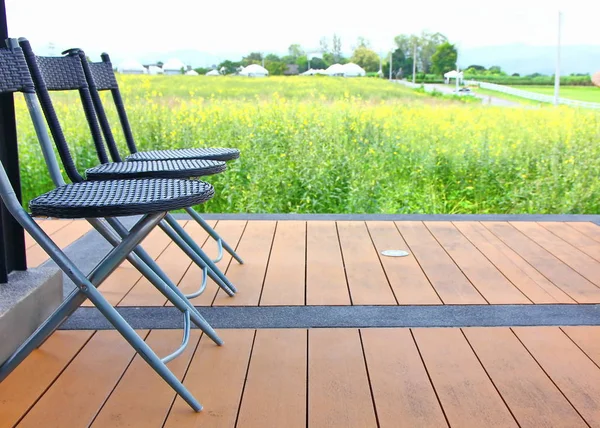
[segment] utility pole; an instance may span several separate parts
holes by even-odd
[[[556,62],[555,71],[554,94],[554,105],[559,105],[560,78],[561,47],[562,17],[562,13],[560,10],[558,13],[558,23],[557,46]]]
[[[392,61],[393,59],[392,52],[390,52],[389,63],[389,80],[392,80],[392,69],[393,65]]]
[[[414,44],[413,53],[413,68],[412,79],[412,83],[415,84],[416,78],[416,54],[417,50],[416,47],[416,43]]]

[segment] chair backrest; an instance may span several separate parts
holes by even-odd
[[[120,92],[113,66],[107,53],[101,55],[102,61],[89,63],[84,64],[84,70],[91,92],[110,90],[119,118],[121,124],[128,148],[131,153],[136,153],[137,149],[131,128],[124,105]],[[105,112],[101,105],[100,97],[93,96],[98,115],[102,124],[103,120],[108,124]],[[112,132],[104,133],[108,145],[114,144],[116,146]]]
[[[34,85],[32,80],[21,48],[17,47],[12,48],[0,47],[0,94],[6,94],[18,92],[22,92],[31,94],[35,93]],[[0,194],[7,207],[16,209],[20,204],[12,187],[3,164],[0,161]]]
[[[71,153],[50,97],[49,91],[55,91],[78,90],[99,161],[104,164],[109,162],[104,145],[103,139],[98,124],[87,82],[81,64],[78,51],[74,50],[64,57],[40,57],[35,55],[28,40],[19,38],[19,44],[22,49],[45,117],[48,124],[60,157],[69,178],[72,182],[82,182],[83,178],[76,169]]]

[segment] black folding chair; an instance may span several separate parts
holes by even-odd
[[[203,408],[165,364],[182,353],[189,341],[191,321],[195,323],[218,344],[222,344],[221,339],[196,310],[192,309],[179,294],[163,283],[159,289],[184,314],[184,334],[181,346],[170,355],[160,359],[96,288],[125,260],[140,261],[132,252],[139,244],[165,216],[168,211],[206,202],[214,195],[214,188],[209,184],[198,180],[156,179],[111,180],[94,182],[80,182],[63,185],[32,200],[29,206],[33,216],[49,216],[61,218],[96,218],[135,215],[142,215],[141,219],[87,276],[80,270],[37,224],[21,206],[6,174],[4,165],[0,163],[0,196],[8,210],[21,225],[50,256],[77,287],[55,311],[0,368],[0,382],[68,316],[84,299],[88,298],[140,355],[193,409],[198,411]],[[9,40],[9,48],[0,48],[0,94],[24,92],[36,129],[43,126],[35,112],[37,107],[34,87],[23,53],[14,40]],[[151,276],[156,284],[161,284],[160,278],[151,270],[145,273]],[[58,168],[54,155],[44,151],[45,159],[54,158],[54,167]]]
[[[193,160],[174,162],[140,162],[138,168],[129,167],[138,163],[118,162],[109,163],[101,133],[97,121],[89,90],[78,53],[74,52],[62,57],[39,57],[34,54],[27,39],[20,39],[19,43],[23,51],[45,116],[66,172],[71,181],[80,182],[85,181],[75,167],[68,145],[59,122],[48,91],[78,90],[98,157],[103,164],[87,170],[85,174],[90,174],[95,180],[102,179],[149,177],[187,178],[209,174],[214,171],[224,170],[225,164],[219,161]],[[203,271],[204,275],[199,292],[187,297],[192,297],[203,291],[206,285],[206,275],[210,276],[228,295],[232,296],[236,290],[235,286],[231,283],[213,261],[198,245],[170,213],[158,225]],[[118,220],[110,218],[106,220],[120,236],[124,236],[128,231]],[[150,264],[150,256],[136,248],[136,253],[145,263]],[[48,139],[38,133],[41,144],[47,144]]]
[[[84,54],[81,58],[98,118],[112,158],[116,162],[122,159],[117,148],[112,131],[100,98],[98,91],[110,90],[121,124],[128,148],[131,154],[126,157],[126,161],[165,161],[199,159],[206,159],[227,161],[239,158],[240,154],[238,149],[230,148],[191,148],[167,150],[138,151],[133,135],[111,62],[108,54],[103,53],[101,62],[89,64]],[[185,211],[204,228],[218,244],[221,252],[223,248],[228,252],[240,263],[244,263],[231,246],[221,238],[218,234],[196,211],[189,207]]]

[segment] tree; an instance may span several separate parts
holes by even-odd
[[[398,48],[402,50],[407,58],[413,58],[415,46],[417,51],[417,68],[424,73],[430,73],[432,62],[432,56],[440,45],[448,41],[446,37],[440,33],[430,33],[425,31],[418,35],[402,35],[396,36],[395,41]]]
[[[356,49],[360,47],[369,48],[371,47],[370,41],[365,38],[361,36],[359,36],[357,40],[357,45],[353,48]]]
[[[295,59],[296,59],[301,56],[304,55],[304,51],[299,44],[293,44],[289,46],[288,50],[289,56]]]
[[[486,68],[484,66],[478,65],[469,65],[471,66],[467,67],[467,70],[470,70],[474,72],[481,72],[486,71]]]
[[[335,34],[333,36],[333,47],[332,52],[334,61],[337,62],[341,61],[343,57],[342,52],[342,45],[341,38]]]
[[[262,53],[256,52],[252,52],[247,56],[242,59],[242,65],[247,66],[251,64],[258,64],[260,65],[262,63],[263,57]]]
[[[310,61],[310,68],[317,69],[326,69],[328,66],[325,61],[321,58],[317,57],[312,57]]]
[[[434,54],[431,59],[432,63],[431,70],[434,74],[442,75],[447,72],[455,69],[458,55],[455,45],[450,44],[449,42],[445,42],[439,46]]]
[[[499,66],[491,66],[488,70],[489,74],[498,75],[506,75],[506,73],[502,71],[501,67]]]
[[[360,46],[355,49],[353,54],[350,60],[364,68],[368,72],[374,72],[379,71],[380,59],[377,53],[368,48],[364,46]]]
[[[400,78],[412,74],[412,68],[413,62],[412,57],[407,57],[402,49],[398,48],[392,54],[392,76],[396,78]],[[384,77],[389,77],[389,58],[384,65],[382,70],[384,74]]]
[[[238,68],[242,65],[241,62],[235,62],[228,60],[224,61],[218,65],[219,72],[222,74],[232,74],[236,72]]]
[[[329,52],[329,48],[328,41],[326,37],[322,37],[319,42],[319,49],[322,54],[330,53]]]

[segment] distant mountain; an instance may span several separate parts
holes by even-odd
[[[499,66],[508,73],[531,74],[536,72],[549,75],[554,74],[556,55],[556,46],[532,46],[516,44],[491,47],[466,48],[459,51],[459,62],[462,68],[474,64],[489,67],[495,65]],[[600,45],[572,45],[561,47],[561,75],[567,75],[573,73],[593,73],[600,70]]]

